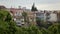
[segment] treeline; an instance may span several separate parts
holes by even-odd
[[[20,27],[16,26],[15,22],[12,20],[12,17],[8,11],[4,10],[0,10],[0,34],[60,34],[60,23],[55,23],[47,28],[47,29],[43,27],[35,26],[37,25],[32,26],[32,25],[28,27]]]

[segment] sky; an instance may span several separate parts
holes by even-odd
[[[32,9],[31,8],[33,4],[34,3],[35,3],[35,7],[36,6],[38,10],[60,10],[60,0],[0,0],[0,5],[3,5],[7,7],[8,8],[13,7],[14,8],[18,8],[18,6],[25,7],[28,9]]]

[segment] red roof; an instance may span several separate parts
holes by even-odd
[[[23,9],[14,8],[10,8],[11,13],[14,14],[18,11],[23,10]]]

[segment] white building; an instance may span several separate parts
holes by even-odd
[[[37,17],[43,21],[46,22],[46,21],[55,22],[57,21],[57,13],[51,12],[53,11],[49,11],[43,12],[45,11],[41,11],[36,13],[36,17]]]
[[[48,11],[50,12],[46,12],[46,21],[52,22],[56,22],[57,20],[57,13],[52,11]]]
[[[52,13],[51,12],[49,21],[54,22],[58,21],[57,20],[57,14],[56,13]]]

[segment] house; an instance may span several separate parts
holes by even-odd
[[[2,5],[0,5],[0,9],[6,9],[6,7]]]
[[[57,22],[57,13],[53,11],[50,11],[46,13],[46,21],[49,22]]]
[[[35,21],[35,16],[34,12],[29,11],[31,10],[25,9],[26,10],[22,9],[14,8],[10,8],[10,12],[12,13],[13,19],[16,23],[18,26],[27,25],[24,21],[24,18],[22,14],[24,12],[28,13],[27,14],[26,18],[27,16],[27,20],[29,20],[30,25],[32,23],[33,24],[37,23]]]
[[[49,21],[54,22],[58,21],[57,20],[57,14],[53,13],[52,14],[51,12]]]
[[[45,22],[46,18],[44,11],[40,11],[36,12],[36,18],[38,18],[42,21]]]
[[[27,11],[27,14],[30,24],[36,25],[36,14],[35,13],[31,11]]]
[[[39,11],[37,12],[36,13],[36,17],[40,19],[40,20],[44,22],[49,22],[47,21],[52,22],[56,22],[57,20],[57,12],[53,11]]]
[[[14,8],[10,8],[10,11],[12,15],[13,19],[16,23],[19,27],[20,26],[24,25],[24,20],[22,15],[23,11],[23,9]]]

